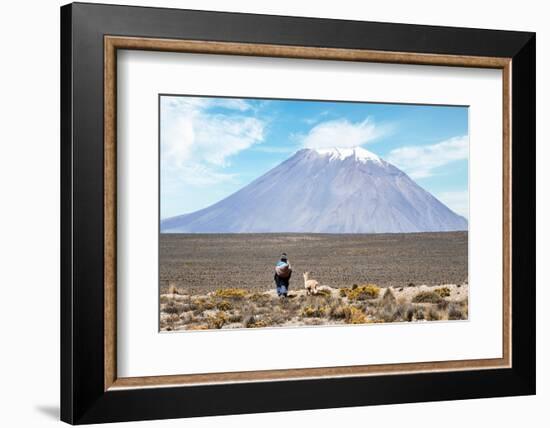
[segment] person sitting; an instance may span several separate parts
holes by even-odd
[[[276,263],[274,277],[278,297],[287,297],[288,292],[289,288],[289,283],[292,273],[292,269],[290,264],[286,253],[281,253],[280,260]]]

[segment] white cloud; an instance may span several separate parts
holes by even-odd
[[[468,158],[468,149],[469,141],[468,136],[458,136],[433,145],[423,146],[411,146],[398,148],[391,151],[387,157],[387,160],[403,170],[413,178],[425,178],[433,175],[435,169],[439,168],[451,162]]]
[[[438,193],[435,196],[448,207],[455,212],[461,215],[467,219],[469,218],[469,193],[466,189],[465,191],[450,191]]]
[[[390,128],[386,125],[377,125],[371,118],[367,118],[361,122],[353,123],[345,119],[332,120],[323,122],[316,125],[305,136],[301,136],[303,146],[309,148],[354,147],[369,143],[378,138],[387,134]]]
[[[221,99],[182,97],[162,97],[161,102],[161,159],[163,184],[177,182],[195,185],[209,185],[229,180],[235,177],[223,172],[223,167],[228,166],[232,156],[262,141],[264,137],[265,122],[250,115],[241,114],[252,108],[246,101],[235,99]],[[213,107],[228,109],[233,111],[227,114],[212,112]]]
[[[252,109],[252,107],[249,103],[242,99],[226,98],[211,100],[212,104],[215,106],[227,109],[242,111],[246,111]]]
[[[327,116],[330,112],[328,110],[324,110],[326,111],[323,111],[317,115],[316,116],[303,119],[304,123],[305,123],[308,125],[312,125],[320,121],[323,117]]]

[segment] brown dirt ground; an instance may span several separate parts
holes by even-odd
[[[293,267],[291,290],[303,288],[302,272],[309,271],[320,284],[335,287],[349,287],[354,284],[373,283],[383,287],[406,287],[411,283],[417,285],[462,284],[467,282],[468,232],[449,232],[445,233],[346,235],[324,234],[160,234],[160,282],[161,294],[165,294],[170,284],[190,295],[204,294],[217,289],[231,287],[259,291],[273,289],[273,267],[280,253],[287,252]]]

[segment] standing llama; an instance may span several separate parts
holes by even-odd
[[[305,287],[307,295],[317,294],[317,289],[319,286],[319,282],[313,279],[310,279],[310,272],[305,272],[303,275],[304,279]]]

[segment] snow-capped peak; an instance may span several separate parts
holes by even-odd
[[[343,148],[338,148],[334,148],[322,149],[314,149],[319,155],[324,156],[329,156],[331,160],[343,160],[353,156],[355,160],[362,161],[362,162],[373,161],[378,163],[382,163],[381,158],[375,154],[361,147]]]

